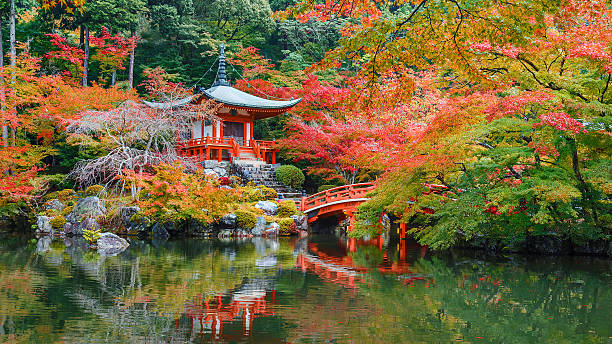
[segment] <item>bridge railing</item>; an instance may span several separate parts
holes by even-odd
[[[326,190],[302,199],[300,203],[300,210],[305,212],[313,208],[335,202],[356,199],[365,198],[365,195],[374,189],[374,183],[360,183],[358,184],[354,184],[337,187]]]

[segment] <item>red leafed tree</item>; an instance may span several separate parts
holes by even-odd
[[[125,38],[119,34],[111,35],[106,27],[102,27],[100,34],[90,38],[91,43],[98,49],[91,59],[99,63],[101,71],[104,76],[103,80],[111,79],[110,85],[114,85],[116,80],[116,71],[119,69],[125,69],[124,64],[131,51],[135,49],[138,38],[137,36]]]

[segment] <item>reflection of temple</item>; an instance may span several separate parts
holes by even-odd
[[[241,321],[243,330],[241,336],[245,337],[250,335],[253,327],[253,319],[257,317],[262,317],[273,316],[274,312],[270,305],[275,303],[276,290],[268,291],[261,289],[255,289],[251,290],[241,290],[230,294],[229,298],[219,295],[211,300],[204,301],[201,299],[192,301],[185,306],[185,315],[191,320],[191,328],[193,332],[202,334],[206,333],[210,333],[212,339],[217,339],[234,340],[238,338],[230,338],[232,335],[223,332],[223,324],[231,322]]]

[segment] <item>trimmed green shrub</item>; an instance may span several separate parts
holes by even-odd
[[[257,220],[255,214],[251,212],[247,211],[238,210],[233,213],[236,215],[236,222],[238,227],[244,229],[252,229],[255,225]]]
[[[297,207],[294,201],[290,200],[282,200],[284,201],[280,201],[278,207],[277,212],[277,216],[282,217],[289,217],[297,214]]]
[[[264,198],[264,200],[274,200],[278,198],[278,194],[277,191],[272,188],[263,185],[259,185],[261,186],[258,186]]]
[[[295,224],[294,220],[290,218],[282,218],[277,220],[280,227],[279,232],[280,230],[280,234],[284,234],[287,235],[292,233],[296,231],[297,230],[297,226]]]
[[[300,169],[292,165],[284,165],[279,167],[276,171],[276,177],[279,182],[287,186],[291,187],[295,189],[300,189],[305,181],[305,177]]]
[[[90,185],[85,191],[85,195],[88,196],[103,196],[106,194],[105,187],[101,185]]]
[[[58,230],[63,229],[66,222],[66,220],[63,215],[59,215],[54,217],[50,220],[50,224],[53,228]]]
[[[323,184],[325,185],[320,185],[317,190],[317,192],[322,192],[336,187],[336,185],[328,184]]]

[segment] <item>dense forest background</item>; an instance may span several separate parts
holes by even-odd
[[[176,77],[174,81],[181,82],[188,86],[210,86],[215,76],[219,44],[224,42],[230,55],[241,47],[255,47],[284,73],[301,70],[322,59],[327,51],[337,45],[341,23],[339,19],[324,22],[313,20],[303,23],[295,19],[280,21],[272,18],[271,12],[283,10],[298,1],[237,0],[205,0],[151,1],[133,0],[88,0],[82,10],[66,11],[64,7],[57,6],[45,11],[40,9],[40,3],[36,1],[17,1],[16,6],[17,17],[16,38],[18,42],[28,42],[34,55],[42,56],[53,48],[45,34],[56,32],[66,35],[69,41],[83,45],[78,30],[89,29],[92,35],[99,35],[103,26],[112,34],[120,34],[125,37],[139,36],[134,63],[134,85],[140,85],[144,77],[142,72],[148,68],[160,67]],[[3,37],[8,38],[8,25],[9,5],[5,2],[3,6]],[[117,86],[127,86],[128,69],[117,70]],[[98,80],[100,73],[99,63],[90,62],[89,80]],[[230,80],[241,79],[240,70],[229,67],[228,74]],[[53,61],[47,60],[43,72],[60,70]],[[6,38],[3,42],[5,53],[10,47]]]

